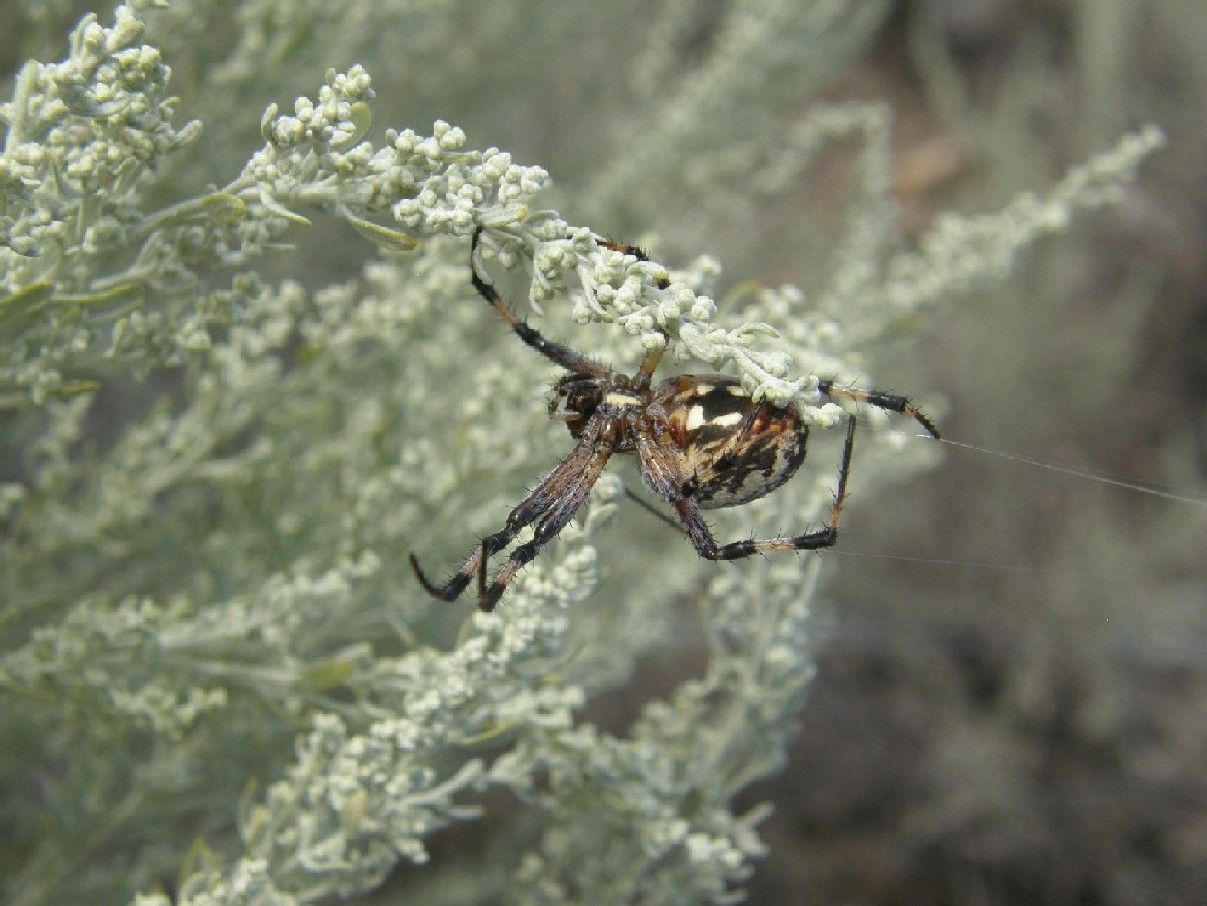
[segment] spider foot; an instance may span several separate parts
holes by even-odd
[[[448,601],[454,601],[463,592],[469,581],[469,575],[456,574],[449,582],[442,586],[436,585],[429,580],[423,572],[415,555],[413,553],[408,556],[410,564],[417,579],[426,592],[438,599]]]

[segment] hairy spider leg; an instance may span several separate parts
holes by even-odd
[[[637,444],[642,470],[657,493],[669,500],[676,510],[682,528],[701,557],[715,561],[740,559],[748,556],[776,551],[816,550],[833,546],[837,540],[839,523],[846,495],[853,450],[856,420],[853,415],[849,419],[839,471],[839,481],[826,525],[822,528],[792,537],[781,537],[763,540],[749,539],[718,546],[697,505],[690,495],[681,491],[688,484],[687,476],[682,476],[674,458],[652,441]]]
[[[480,226],[473,231],[471,242],[471,279],[474,287],[512,328],[522,341],[557,364],[573,372],[601,378],[609,373],[607,368],[589,357],[562,344],[549,340],[519,317],[507,306],[493,286],[479,275],[476,264],[480,238],[484,229]],[[665,347],[647,351],[639,368],[641,387],[648,385],[665,352]],[[632,256],[642,261],[649,261],[647,255],[639,247],[619,244],[597,237],[596,242],[603,248]],[[669,279],[662,278],[656,282],[660,289],[669,287]]]
[[[408,556],[421,587],[438,599],[453,601],[464,591],[475,574],[478,578],[479,606],[486,610],[493,609],[515,572],[532,559],[568,522],[598,478],[611,453],[610,449],[593,447],[594,439],[585,436],[577,448],[538,485],[536,489],[512,511],[503,529],[484,538],[481,545],[456,574],[444,585],[435,585],[424,574],[414,554]],[[478,292],[503,318],[525,344],[569,371],[602,379],[610,373],[605,367],[573,349],[547,339],[512,312],[491,284],[479,275],[476,264],[478,246],[483,228],[478,226],[471,239],[471,281]],[[540,518],[549,511],[541,521],[532,540],[518,547],[493,583],[487,583],[487,567],[489,558],[506,547],[523,528]],[[642,373],[646,375],[646,384],[662,357],[663,349],[647,351],[642,363]],[[644,253],[624,247],[614,249],[632,253],[644,259]]]
[[[934,438],[940,438],[939,432],[931,420],[906,397],[890,394],[877,390],[864,390],[848,386],[837,384],[830,380],[819,380],[818,391],[826,396],[847,399],[866,404],[883,410],[892,411],[912,417]]]
[[[478,226],[473,233],[471,245],[471,279],[474,287],[482,296],[503,318],[523,342],[552,361],[570,371],[599,378],[605,377],[609,372],[603,365],[567,346],[547,339],[539,331],[531,327],[508,307],[491,284],[479,275],[476,265],[477,251],[483,228]]]
[[[478,579],[479,605],[485,611],[492,610],[516,571],[534,557],[568,522],[598,479],[611,453],[609,448],[598,448],[595,437],[584,437],[567,458],[551,471],[524,500],[512,510],[501,530],[483,538],[481,545],[466,561],[462,568],[444,585],[436,585],[426,577],[413,553],[408,557],[419,583],[430,595],[445,601],[456,600],[476,574]],[[534,538],[517,548],[492,584],[487,583],[487,566],[489,558],[505,548],[522,529],[540,519]]]
[[[586,499],[592,487],[597,483],[612,453],[611,448],[595,445],[582,468],[570,477],[561,494],[537,525],[532,539],[516,547],[488,588],[484,561],[479,574],[479,607],[486,612],[493,610],[516,573],[535,558],[541,551],[569,522]]]

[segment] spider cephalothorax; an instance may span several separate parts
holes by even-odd
[[[798,536],[717,544],[700,512],[755,501],[779,487],[797,471],[805,457],[808,428],[795,404],[780,406],[750,397],[735,378],[717,374],[676,376],[650,384],[664,350],[648,351],[634,376],[614,371],[570,348],[548,340],[509,310],[492,286],[478,275],[475,259],[482,228],[475,230],[471,246],[471,278],[474,286],[524,342],[569,372],[552,387],[549,417],[565,422],[577,446],[511,511],[502,530],[487,536],[458,572],[442,587],[429,582],[412,554],[410,560],[419,582],[430,594],[447,601],[457,598],[476,575],[480,608],[491,611],[516,573],[568,524],[614,454],[636,454],[644,485],[674,508],[679,524],[702,558],[729,560],[777,550],[810,550],[832,546],[837,538],[839,520],[846,493],[855,429],[854,417],[849,418],[834,500],[825,526]],[[842,398],[909,415],[937,438],[935,425],[904,397],[820,381],[818,391],[832,398]],[[515,548],[492,582],[487,580],[487,561],[533,524],[533,537]],[[640,250],[600,240],[601,246],[644,259]]]

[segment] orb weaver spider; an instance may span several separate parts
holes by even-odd
[[[502,529],[487,536],[448,582],[437,586],[426,577],[413,553],[409,559],[420,585],[436,599],[455,600],[476,575],[479,608],[492,611],[519,569],[531,562],[574,516],[614,454],[636,454],[644,485],[674,508],[679,524],[701,558],[717,561],[734,560],[775,551],[814,550],[834,546],[847,489],[856,425],[854,415],[848,418],[837,487],[825,526],[795,536],[717,544],[700,511],[741,505],[760,498],[780,487],[797,471],[805,458],[808,427],[794,403],[778,406],[764,399],[755,402],[734,377],[717,374],[679,375],[651,384],[665,349],[647,351],[634,375],[620,373],[565,345],[549,340],[513,313],[477,269],[476,259],[483,227],[476,228],[472,236],[470,263],[472,285],[523,342],[568,372],[554,383],[549,408],[550,418],[565,422],[577,445],[509,514]],[[932,421],[905,397],[821,380],[816,387],[821,394],[911,416],[933,437],[940,436]],[[488,581],[487,562],[533,524],[533,538],[517,546],[492,581]],[[640,249],[598,239],[599,246],[646,260]]]

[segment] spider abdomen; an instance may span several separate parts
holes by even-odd
[[[808,429],[794,406],[777,407],[764,400],[755,403],[735,378],[721,375],[680,375],[662,382],[653,393],[665,412],[671,439],[682,452],[684,472],[690,476],[689,494],[701,509],[716,509],[740,505],[760,498],[781,486],[796,472],[805,458]]]

